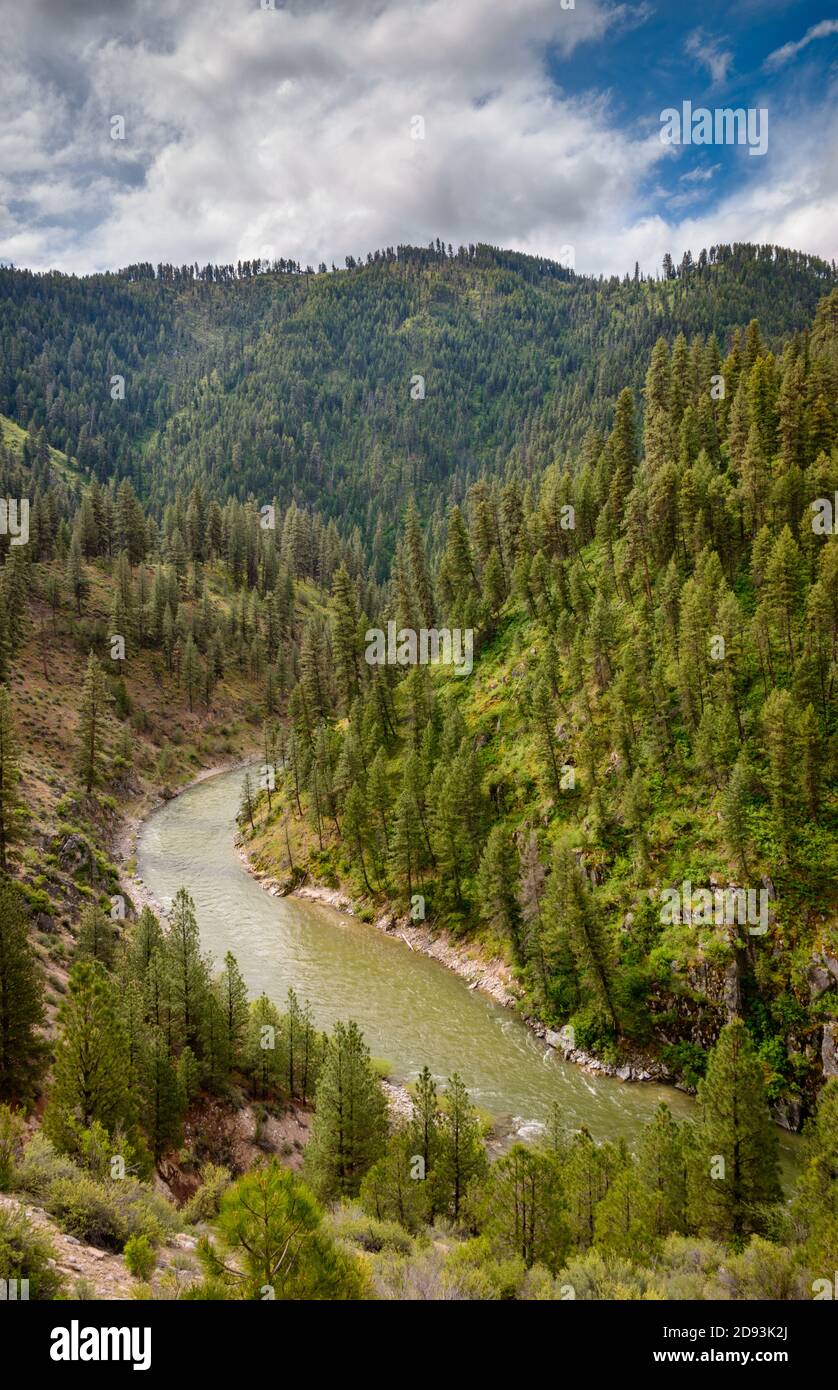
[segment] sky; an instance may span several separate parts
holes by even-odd
[[[658,272],[662,257],[730,241],[773,243],[836,259],[838,248],[838,6],[769,0],[285,0],[0,0],[0,263],[88,274],[140,261],[184,263],[282,257],[317,266],[398,243],[484,242],[555,258],[583,273]],[[750,108],[768,136],[764,154],[752,153],[748,144],[669,143],[663,139],[665,110],[683,111],[685,101],[695,109]]]

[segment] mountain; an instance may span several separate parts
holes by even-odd
[[[838,978],[834,685],[838,603],[838,294],[830,267],[772,248],[719,248],[661,281],[587,282],[551,264],[481,248],[452,257],[439,250],[384,256],[340,273],[143,267],[87,280],[4,271],[0,497],[31,503],[26,544],[0,530],[0,1039],[0,1170],[0,1258],[41,1297],[91,1293],[86,1272],[102,1249],[118,1252],[96,1292],[126,1288],[154,1298],[261,1297],[270,1278],[238,1249],[245,1212],[279,1212],[278,1250],[298,1201],[310,1211],[310,1255],[278,1297],[407,1297],[430,1288],[465,1297],[809,1298],[835,1265]],[[129,821],[200,768],[245,755],[273,767],[275,778],[243,779],[240,838],[257,868],[296,885],[302,875],[350,894],[360,914],[494,962],[516,986],[519,1010],[552,1048],[623,1076],[651,1074],[697,1092],[693,1119],[682,1125],[663,1104],[631,1149],[606,1133],[568,1132],[568,1116],[554,1106],[544,1138],[487,1161],[480,1119],[456,1073],[441,1093],[426,1067],[389,1122],[377,1068],[354,1021],[319,1035],[304,1000],[250,999],[232,954],[213,975],[189,891],[179,890],[164,924],[146,907],[124,859]],[[774,1120],[810,1130],[791,1207],[781,1198]],[[467,662],[416,659],[429,628],[467,642]],[[521,1239],[520,1194],[535,1194],[537,1230]],[[371,636],[392,626],[399,635],[395,663]],[[304,1157],[297,1110],[308,1113],[315,1106]],[[43,1117],[30,1135],[19,1104]],[[91,1247],[67,1254],[67,1234]]]
[[[581,277],[555,263],[482,245],[447,249],[440,244],[429,249],[399,246],[337,271],[304,272],[283,262],[261,274],[256,265],[183,267],[140,265],[112,274],[83,277],[0,268],[0,410],[25,428],[44,428],[50,442],[100,479],[131,477],[140,496],[157,508],[200,481],[208,495],[315,506],[346,535],[357,525],[381,574],[391,549],[397,514],[412,491],[431,525],[434,546],[444,508],[480,476],[512,468],[524,479],[576,448],[588,427],[608,427],[620,388],[640,389],[648,353],[659,335],[716,336],[723,351],[734,329],[757,317],[770,347],[806,325],[820,297],[837,283],[835,268],[814,257],[769,246],[714,246],[660,280]]]

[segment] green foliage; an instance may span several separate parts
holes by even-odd
[[[15,1186],[16,1171],[23,1149],[22,1141],[25,1130],[25,1121],[21,1112],[4,1104],[0,1104],[0,1191],[8,1191]]]
[[[157,1260],[156,1253],[147,1235],[133,1235],[126,1241],[123,1252],[126,1265],[132,1276],[141,1281],[146,1282],[150,1279]]]
[[[132,1178],[109,1182],[100,1182],[85,1174],[81,1173],[73,1177],[55,1179],[49,1187],[46,1200],[47,1209],[64,1230],[85,1242],[113,1251],[121,1251],[132,1235],[145,1236],[157,1245],[176,1227],[176,1218],[172,1208],[165,1199]]]
[[[38,1232],[24,1213],[0,1205],[0,1267],[6,1280],[29,1280],[28,1298],[32,1301],[46,1301],[58,1298],[63,1292],[63,1278],[55,1267],[55,1253],[49,1241]]]
[[[313,1195],[295,1175],[273,1162],[244,1176],[224,1193],[215,1227],[218,1243],[205,1239],[199,1249],[207,1275],[220,1280],[238,1297],[249,1299],[355,1299],[363,1295],[363,1285],[358,1265],[333,1242],[323,1225],[322,1213]]]
[[[305,1170],[318,1194],[324,1199],[356,1195],[366,1172],[383,1152],[386,1134],[386,1103],[370,1060],[369,1052],[356,1023],[337,1023],[328,1039],[317,1085],[315,1118],[310,1142],[306,1152]]]
[[[699,1232],[722,1238],[738,1237],[761,1229],[762,1205],[779,1199],[776,1132],[768,1114],[764,1072],[742,1020],[735,1020],[724,1027],[698,1090],[697,1112],[690,1157],[690,1194],[691,1220]]]

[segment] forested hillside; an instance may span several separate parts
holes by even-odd
[[[588,431],[577,453],[533,482],[480,480],[448,515],[445,550],[435,571],[429,564],[416,509],[409,505],[385,605],[374,611],[344,566],[333,576],[330,624],[307,627],[282,750],[286,770],[281,801],[273,800],[254,846],[256,864],[275,875],[310,873],[379,901],[502,948],[516,969],[527,1009],[551,1029],[570,1025],[568,1048],[619,1062],[649,1053],[683,1083],[695,1086],[725,1019],[743,1015],[763,1063],[778,1116],[795,1128],[836,1063],[834,684],[838,550],[821,520],[836,487],[836,310],[835,292],[819,306],[811,329],[772,353],[753,320],[722,357],[715,342],[658,341],[647,364],[642,425],[632,390],[620,392],[611,432]],[[443,626],[474,630],[479,653],[471,676],[442,666],[368,664],[365,630],[389,623],[406,632]]]
[[[334,272],[304,270],[283,262],[258,274],[256,266],[133,266],[117,274],[83,278],[0,269],[0,410],[24,427],[44,428],[50,443],[100,479],[130,477],[140,496],[160,506],[199,482],[208,496],[313,505],[338,523],[347,540],[358,526],[379,578],[386,574],[398,513],[412,492],[430,525],[431,552],[442,543],[445,511],[483,472],[498,473],[510,457],[519,479],[535,477],[550,463],[568,458],[589,428],[609,428],[619,390],[641,388],[646,356],[659,335],[715,336],[724,348],[734,329],[756,316],[769,347],[810,320],[819,298],[835,284],[835,269],[813,257],[772,247],[714,247],[673,267],[667,258],[663,279],[593,280],[548,262],[483,246],[446,248],[439,243],[430,248],[391,247]]]
[[[30,502],[25,540],[20,506],[0,535],[0,1191],[0,1276],[29,1277],[35,1298],[92,1292],[54,1259],[31,1213],[97,1250],[124,1253],[117,1277],[152,1298],[426,1298],[810,1298],[836,1268],[838,1004],[834,683],[838,610],[838,292],[829,266],[772,248],[719,248],[657,281],[598,282],[491,248],[384,254],[340,272],[144,266],[88,281],[2,270],[0,497]],[[389,1116],[378,1065],[351,1019],[319,1033],[305,999],[249,999],[235,959],[207,960],[191,895],[179,892],[165,920],[132,898],[122,853],[127,822],[198,772],[243,756],[255,762],[238,815],[243,845],[256,866],[295,887],[303,878],[345,890],[363,917],[412,921],[509,962],[523,1014],[569,1056],[670,1077],[697,1095],[693,1117],[682,1124],[662,1105],[634,1147],[568,1126],[555,1108],[540,1140],[488,1158],[486,1127],[459,1076],[418,1075]],[[773,1119],[808,1131],[797,1188],[782,1199]],[[467,662],[417,661],[417,633],[470,636]],[[426,398],[410,399],[413,374],[425,376]]]

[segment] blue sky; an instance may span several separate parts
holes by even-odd
[[[785,0],[746,0],[733,4],[709,0],[699,4],[638,5],[610,42],[592,43],[566,58],[552,53],[549,67],[557,86],[581,99],[595,92],[608,91],[615,121],[626,128],[655,129],[661,107],[681,107],[685,99],[711,110],[720,107],[768,108],[769,140],[765,158],[749,158],[745,150],[730,146],[682,147],[677,158],[657,166],[643,188],[649,210],[670,218],[681,209],[709,212],[745,179],[771,183],[773,167],[782,166],[802,115],[817,123],[825,107],[827,89],[838,73],[838,3],[789,3]]]
[[[0,261],[86,272],[142,260],[183,262],[281,256],[317,265],[401,242],[484,240],[564,260],[584,272],[657,271],[663,255],[732,240],[772,242],[835,258],[838,212],[838,7],[767,0],[674,4],[643,0],[576,0],[572,11],[559,0],[274,0],[100,0],[0,0]],[[755,158],[741,145],[663,145],[660,112],[688,100],[696,106],[768,108],[768,149]]]

